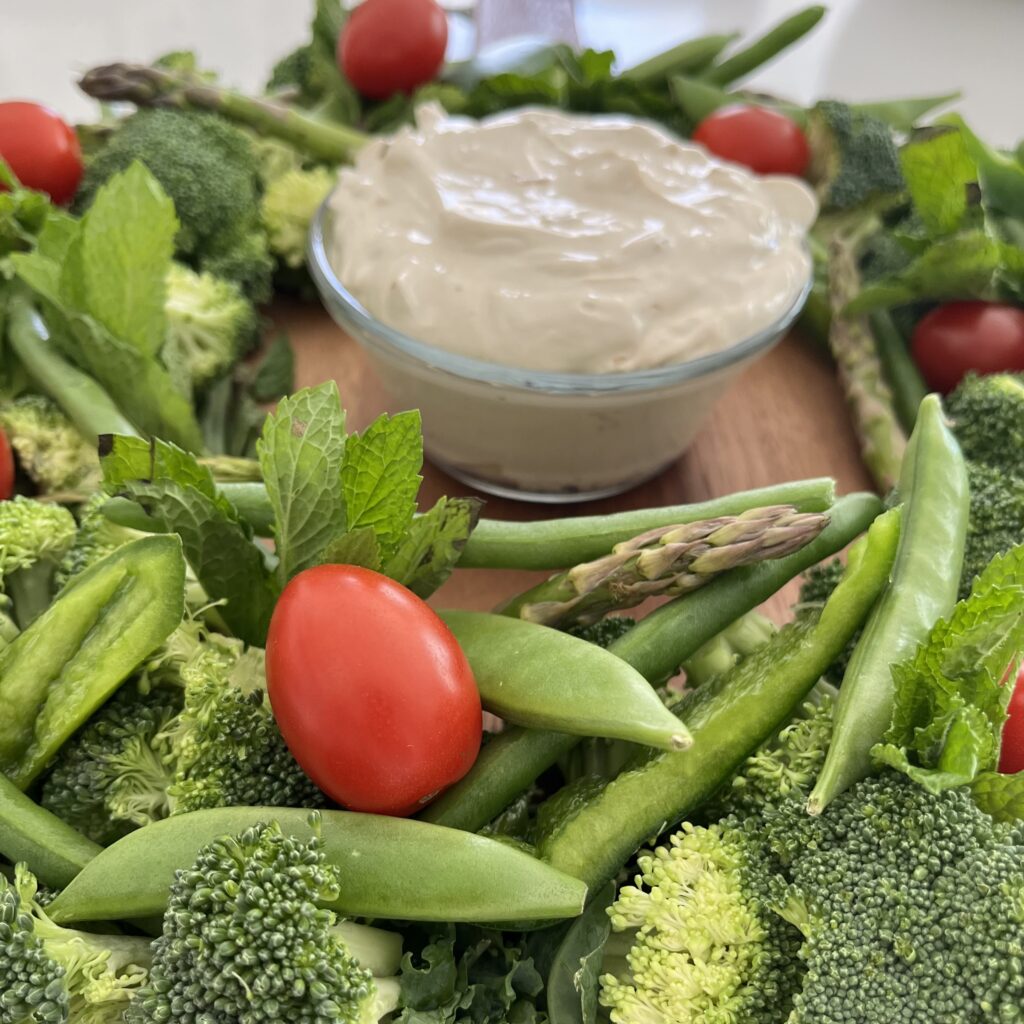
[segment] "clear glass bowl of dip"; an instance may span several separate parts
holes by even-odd
[[[383,385],[400,407],[421,409],[425,449],[430,459],[455,478],[490,494],[540,502],[563,503],[600,498],[625,491],[660,473],[688,448],[718,398],[741,372],[780,341],[800,313],[811,287],[811,275],[790,308],[772,325],[726,349],[685,362],[637,371],[605,374],[559,373],[520,369],[444,351],[390,327],[373,317],[339,280],[327,256],[332,216],[328,199],[315,217],[309,237],[309,266],[320,295],[334,320],[364,347]]]

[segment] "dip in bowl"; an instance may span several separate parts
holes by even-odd
[[[813,195],[801,181],[756,176],[635,119],[523,109],[478,122],[420,108],[417,125],[366,145],[318,214],[310,236],[310,268],[330,313],[366,348],[384,384],[400,404],[422,409],[426,449],[433,460],[458,478],[493,493],[550,501],[572,501],[620,492],[657,473],[686,449],[712,405],[736,374],[781,337],[803,307],[813,271],[804,236],[817,211]]]

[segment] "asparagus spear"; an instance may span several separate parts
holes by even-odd
[[[312,158],[331,163],[346,162],[369,137],[353,128],[320,120],[275,102],[251,97],[210,83],[192,74],[143,65],[116,63],[95,68],[87,72],[78,83],[85,93],[101,101],[126,101],[142,107],[166,107],[187,110],[208,110],[265,135],[286,141]]]
[[[893,393],[887,381],[869,321],[866,316],[844,316],[841,312],[859,291],[860,281],[856,258],[857,244],[856,237],[838,232],[829,245],[829,298],[832,314],[829,332],[829,343],[860,442],[863,459],[883,494],[894,488],[908,439],[896,414]]]
[[[737,516],[726,516],[690,523],[653,529],[615,546],[609,555],[562,572],[517,597],[502,609],[503,614],[558,627],[595,622],[609,611],[633,607],[650,597],[676,595],[694,590],[726,570],[790,554],[816,538],[828,521],[827,513],[801,513],[789,504],[752,509]]]

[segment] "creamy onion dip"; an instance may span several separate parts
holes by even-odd
[[[817,212],[813,192],[797,179],[756,176],[654,126],[625,117],[573,114],[547,109],[520,109],[481,121],[446,115],[438,106],[419,109],[416,124],[366,144],[342,174],[332,198],[328,256],[339,279],[378,321],[437,348],[494,363],[540,371],[605,374],[666,366],[723,350],[773,325],[794,305],[809,279],[810,261],[803,239]]]

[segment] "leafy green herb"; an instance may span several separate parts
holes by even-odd
[[[105,490],[110,494],[133,498],[166,531],[179,534],[187,560],[210,599],[226,601],[220,613],[235,635],[255,646],[263,646],[278,591],[265,555],[232,505],[217,492],[211,473],[188,453],[164,442],[118,436],[101,438],[101,460]]]
[[[346,529],[346,509],[340,493],[340,480],[346,445],[345,420],[336,383],[331,381],[314,388],[305,389],[281,401],[275,413],[267,418],[257,450],[267,492],[275,514],[279,580],[282,586],[297,573],[317,563],[325,546]]]
[[[982,772],[972,783],[972,795],[980,808],[997,820],[1009,822],[1018,821],[1024,822],[1024,771],[1013,774],[1001,774],[997,772]]]
[[[1024,544],[995,558],[976,581],[968,598],[958,604],[948,620],[940,620],[912,658],[893,667],[896,696],[892,722],[883,742],[872,750],[877,759],[903,772],[933,792],[972,782],[982,772],[993,770],[998,762],[1000,739],[1012,687],[1004,684],[1007,678],[1015,678],[1017,664],[1024,646]]]
[[[903,174],[915,208],[924,226],[931,235],[944,235],[954,232],[962,226],[968,211],[968,187],[977,180],[977,171],[962,134],[952,129],[928,133],[925,138],[913,141],[901,149],[900,158]]]

